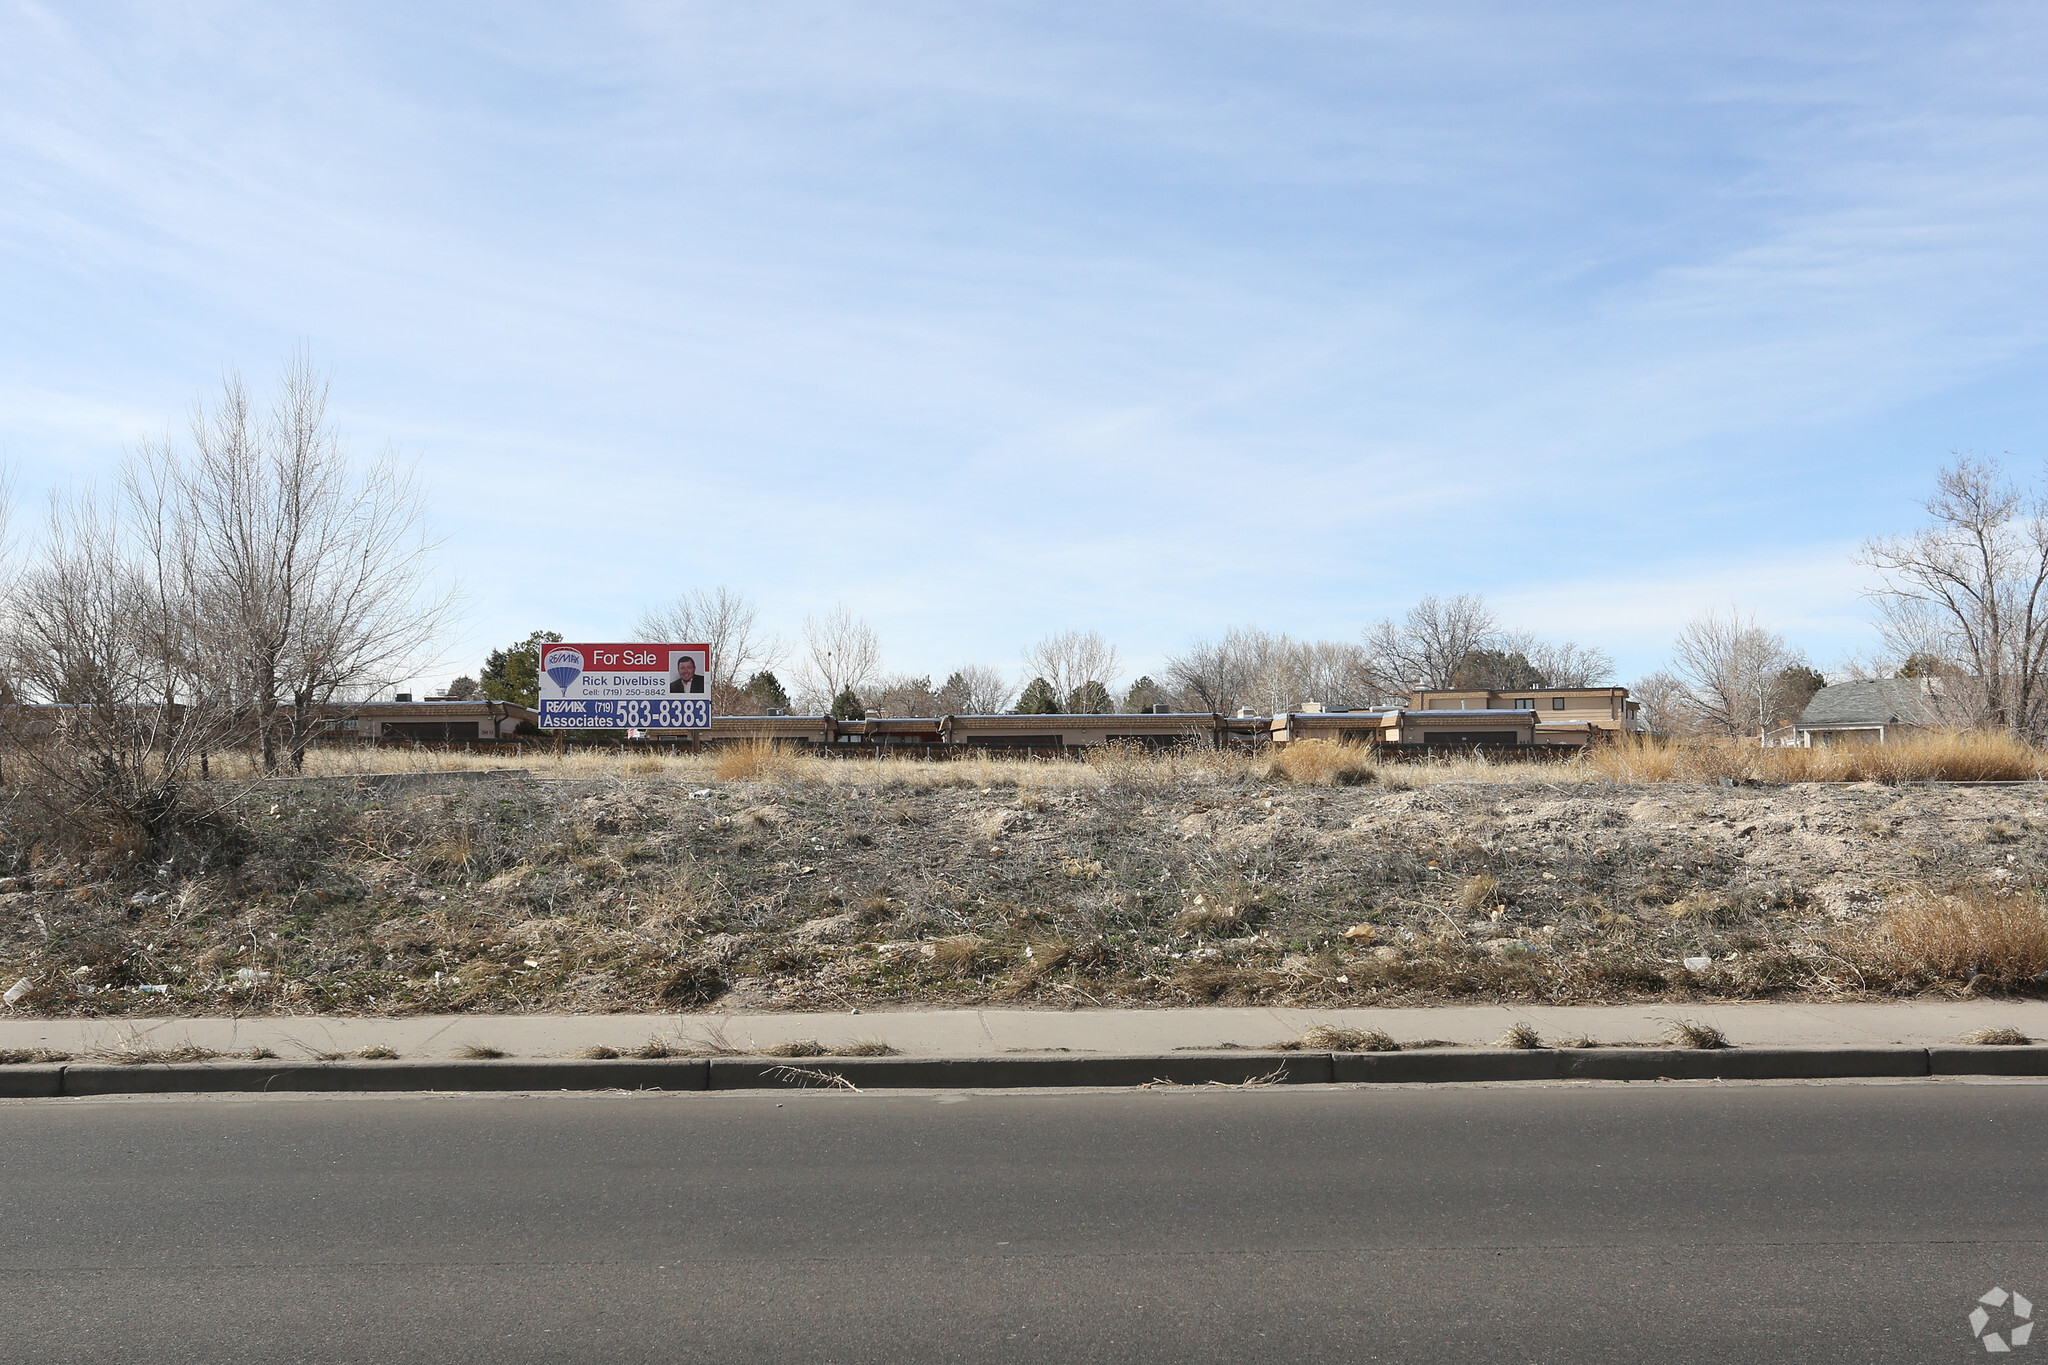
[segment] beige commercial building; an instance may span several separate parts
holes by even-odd
[[[1420,691],[1410,694],[1408,708],[1419,711],[1490,710],[1513,710],[1533,713],[1541,726],[1585,726],[1611,733],[1633,733],[1641,730],[1640,703],[1630,700],[1626,687],[1599,687],[1595,688],[1538,688],[1515,690],[1442,690]]]
[[[506,738],[516,733],[521,722],[538,723],[538,711],[517,704],[479,699],[460,701],[439,700],[415,701],[410,700],[337,704],[328,706],[322,728],[328,735],[369,740],[405,740],[441,742]]]
[[[1329,711],[1312,706],[1271,718],[1271,741],[1281,745],[1300,739],[1317,738],[1388,745],[1457,748],[1543,746],[1579,747],[1640,729],[1640,703],[1629,700],[1626,687],[1554,689],[1421,691],[1409,694],[1406,706],[1362,711]]]
[[[1110,714],[1096,714],[888,717],[841,721],[829,716],[714,716],[705,742],[722,743],[761,739],[794,744],[895,748],[948,746],[969,749],[1026,749],[1085,748],[1115,741],[1160,746],[1192,742],[1216,747],[1259,741],[1265,724],[1264,717],[1223,717],[1206,714]]]

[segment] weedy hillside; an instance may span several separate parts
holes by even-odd
[[[17,876],[0,882],[0,968],[13,1011],[50,1014],[797,1009],[1004,1002],[1039,1006],[1805,998],[2038,991],[2048,952],[2042,897],[2048,788],[1626,782],[1581,769],[1379,768],[1354,752],[1302,748],[1280,761],[1106,753],[1093,764],[824,762],[761,750],[679,763],[627,757],[487,781],[376,787],[342,777],[247,787],[232,803],[233,834],[144,860],[132,848],[16,847]]]

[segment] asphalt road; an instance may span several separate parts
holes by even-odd
[[[1891,1084],[1555,1086],[1063,1094],[129,1099],[0,1103],[0,1360],[201,1362],[814,1361],[1940,1361],[1984,1358],[1965,1321],[1976,1297],[1997,1284],[2048,1305],[2048,1084]]]

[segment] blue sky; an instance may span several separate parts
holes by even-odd
[[[1902,528],[1949,451],[2002,455],[2030,477],[2047,454],[2048,11],[2037,5],[684,4],[12,5],[0,4],[0,445],[27,493],[108,473],[141,436],[170,427],[233,366],[261,384],[298,345],[332,370],[339,423],[357,449],[417,461],[468,610],[434,683],[535,627],[616,639],[644,605],[721,580],[750,592],[786,636],[806,613],[845,600],[875,622],[892,670],[1010,661],[1049,630],[1101,629],[1140,671],[1193,638],[1239,622],[1340,639],[1426,593],[1482,592],[1512,624],[1609,648],[1625,681],[1660,665],[1680,623],[1735,601],[1827,664],[1872,642],[1853,553],[1863,537]]]

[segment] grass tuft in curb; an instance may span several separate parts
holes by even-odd
[[[1730,1046],[1723,1032],[1715,1026],[1697,1021],[1683,1020],[1672,1023],[1665,1040],[1669,1046],[1705,1050],[1725,1049]]]
[[[2028,1035],[2011,1027],[1994,1027],[1975,1030],[1961,1035],[1957,1040],[1960,1044],[1977,1046],[2030,1046],[2034,1040]]]
[[[1388,1052],[1401,1050],[1401,1045],[1384,1031],[1354,1029],[1335,1026],[1313,1026],[1294,1039],[1274,1044],[1270,1050],[1279,1051],[1344,1052]]]
[[[1495,1043],[1496,1047],[1518,1050],[1537,1050],[1545,1046],[1537,1029],[1525,1022],[1516,1022]]]

